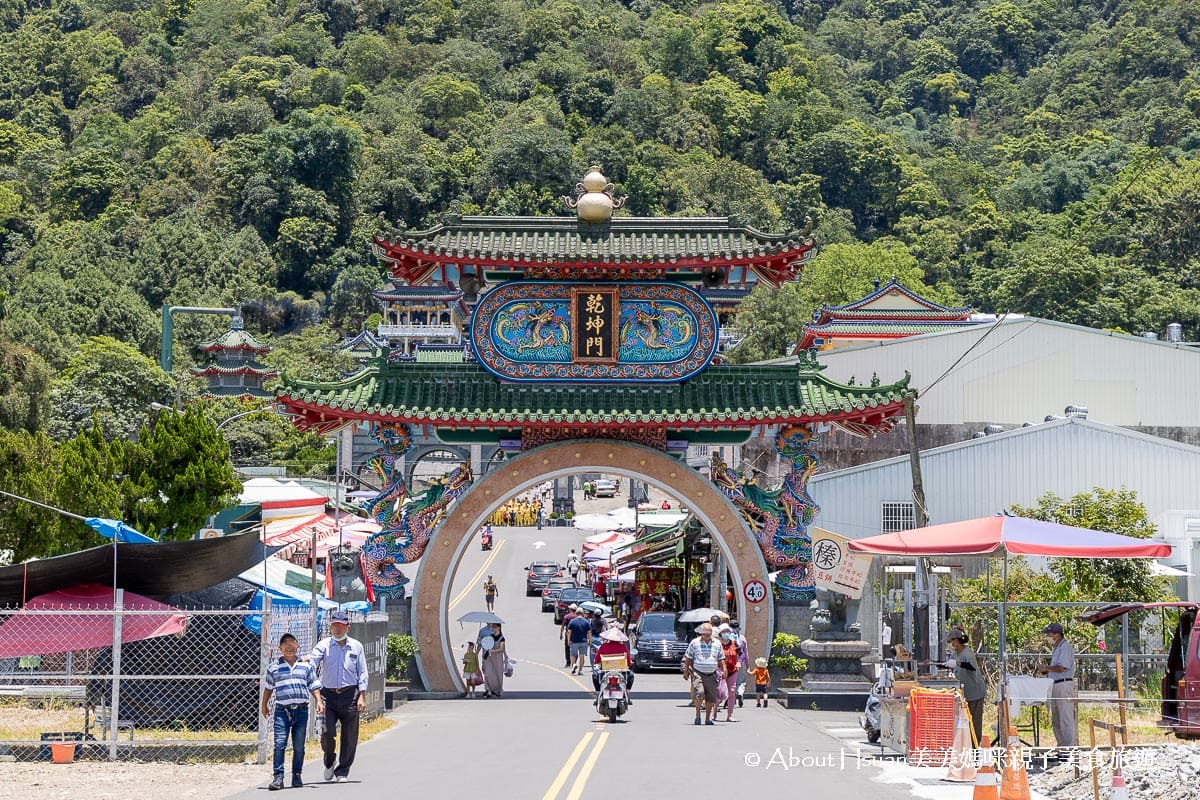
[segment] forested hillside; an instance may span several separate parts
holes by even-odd
[[[160,304],[249,306],[251,327],[281,337],[307,323],[353,332],[375,308],[368,294],[382,276],[367,247],[371,231],[382,224],[427,227],[443,212],[560,214],[560,201],[591,163],[601,164],[636,214],[729,214],[768,230],[802,227],[809,218],[825,250],[805,283],[782,294],[786,311],[759,297],[745,324],[763,324],[737,357],[776,356],[815,302],[839,302],[861,293],[871,278],[897,274],[984,311],[1016,311],[1134,332],[1182,321],[1187,338],[1200,337],[1200,6],[1191,0],[1003,0],[979,3],[906,0],[672,2],[589,0],[0,0],[0,230],[3,264],[0,393],[22,393],[26,377],[42,390],[91,336],[110,336],[152,356],[158,345]],[[215,332],[219,319],[180,318],[176,340],[193,343]],[[45,415],[15,401],[26,418],[4,422],[34,429]]]

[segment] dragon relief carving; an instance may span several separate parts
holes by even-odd
[[[636,308],[632,320],[625,322],[620,332],[620,341],[623,346],[631,346],[638,342],[647,349],[658,350],[669,349],[686,344],[692,339],[693,331],[692,324],[687,318],[675,311],[669,311],[657,302],[651,301],[646,309]],[[676,339],[670,336],[678,330]]]
[[[400,564],[411,563],[421,557],[448,509],[471,485],[473,478],[469,463],[465,462],[447,474],[435,479],[428,490],[409,498],[399,465],[401,456],[412,446],[411,431],[405,425],[375,425],[370,433],[382,446],[367,462],[384,483],[383,491],[366,505],[368,512],[383,528],[368,538],[363,547],[365,574],[377,592],[386,595],[401,591],[409,580],[399,568]]]
[[[536,301],[531,303],[517,303],[507,309],[507,315],[497,322],[497,336],[510,345],[516,347],[517,353],[570,343],[570,334],[566,321],[552,308],[545,307],[541,302]]]
[[[809,529],[819,507],[807,491],[806,483],[819,467],[819,459],[812,450],[817,438],[808,426],[793,425],[782,428],[776,437],[775,448],[792,466],[778,489],[768,490],[758,486],[754,478],[747,478],[724,463],[718,453],[713,454],[710,470],[711,480],[738,508],[756,540],[769,567],[780,571],[775,581],[782,598],[811,601],[816,595],[812,566],[812,550]]]

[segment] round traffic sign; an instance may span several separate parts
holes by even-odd
[[[757,603],[761,602],[766,598],[767,590],[765,583],[760,580],[751,580],[744,585],[743,592],[744,596],[749,603]]]

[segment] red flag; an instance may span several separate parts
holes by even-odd
[[[359,557],[360,561],[360,572],[366,588],[366,600],[372,604],[376,601],[372,583],[368,575],[365,564],[365,555],[360,551]]]

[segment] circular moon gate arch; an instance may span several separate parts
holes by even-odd
[[[736,508],[703,475],[668,454],[639,445],[611,440],[573,440],[544,445],[504,462],[468,490],[451,509],[424,554],[415,578],[412,611],[412,631],[419,644],[418,668],[427,689],[440,692],[464,690],[450,636],[449,604],[453,575],[479,527],[505,499],[549,479],[585,471],[615,474],[650,481],[687,506],[716,538],[732,578],[731,588],[739,592],[748,581],[758,580],[769,586],[766,565],[757,544]],[[752,604],[740,597],[738,605],[743,633],[752,650],[765,653],[770,647],[773,623],[773,599],[770,590],[762,602]]]

